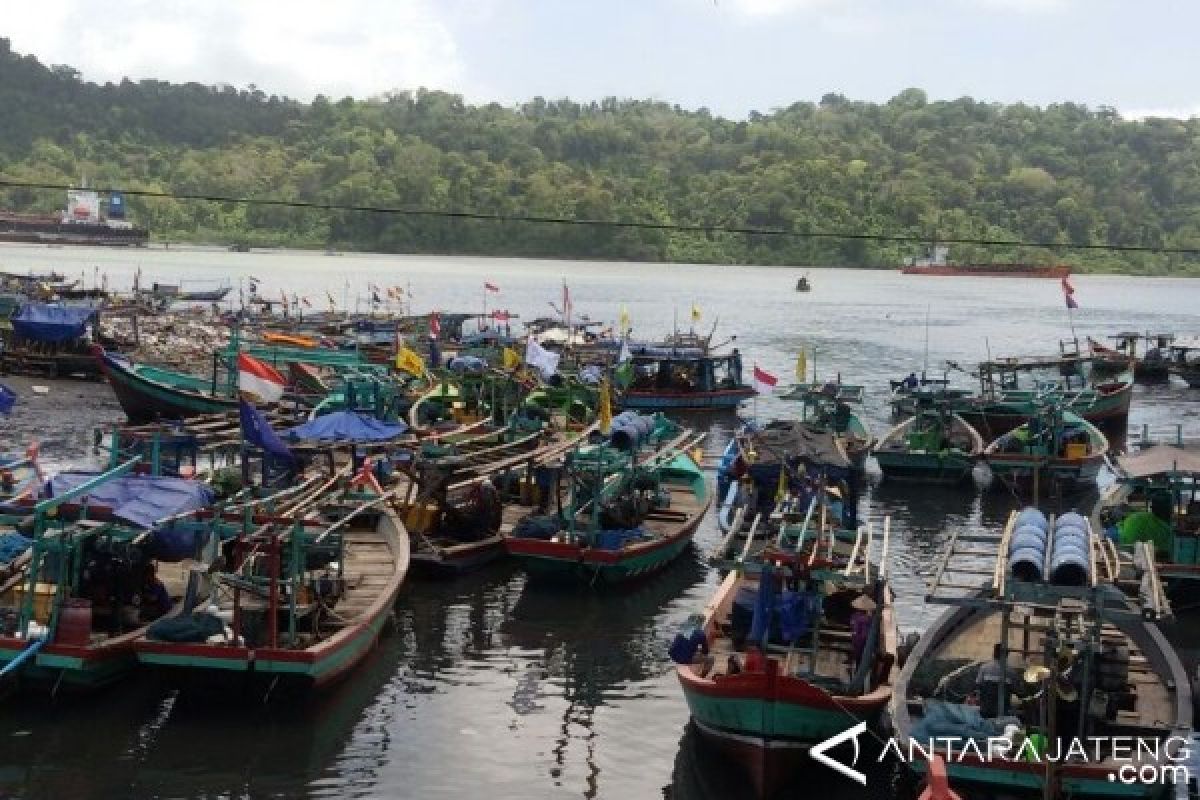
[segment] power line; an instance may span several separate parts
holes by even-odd
[[[254,206],[380,214],[422,218],[460,219],[512,223],[567,225],[689,233],[767,236],[803,239],[855,240],[900,243],[929,243],[931,237],[917,234],[860,233],[841,231],[798,231],[774,228],[558,217],[366,205],[360,205],[265,198],[248,198],[220,195],[135,189],[77,187],[67,184],[19,181],[0,178],[0,187],[40,190],[114,192],[137,197],[235,204]],[[1022,240],[938,236],[935,241],[942,244],[1018,247],[1061,250],[1200,255],[1200,248],[1188,248],[1146,245],[1080,244],[1028,241]]]

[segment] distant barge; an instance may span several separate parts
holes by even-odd
[[[1019,263],[949,264],[946,258],[949,249],[943,246],[934,246],[925,258],[912,259],[901,268],[901,273],[909,275],[1003,277],[1040,278],[1060,279],[1070,275],[1071,267],[1067,265],[1040,265]]]
[[[69,190],[67,196],[67,209],[55,215],[39,215],[0,210],[0,241],[45,244],[111,246],[144,246],[149,238],[148,230],[133,225],[125,219],[125,204],[123,196],[117,192],[110,192],[103,199],[98,191],[87,190]]]

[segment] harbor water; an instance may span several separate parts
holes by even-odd
[[[695,546],[666,572],[619,591],[528,586],[521,572],[505,564],[451,583],[408,582],[396,607],[394,624],[370,659],[343,684],[306,704],[198,702],[139,676],[98,697],[49,703],[10,696],[0,703],[0,797],[487,797],[493,800],[540,798],[736,798],[745,794],[740,777],[687,728],[688,712],[665,650],[681,621],[701,609],[718,582],[704,558],[720,537],[711,517],[699,529]],[[967,369],[989,356],[1057,353],[1059,341],[1131,330],[1195,333],[1200,283],[1183,279],[1079,275],[1072,279],[1080,308],[1068,315],[1058,280],[902,276],[898,272],[485,259],[166,250],[120,251],[2,247],[0,269],[17,272],[56,270],[88,283],[105,274],[111,287],[128,287],[139,268],[144,282],[261,280],[260,293],[271,299],[282,290],[308,298],[314,307],[369,305],[369,285],[405,288],[415,310],[479,311],[485,280],[501,287],[485,301],[525,318],[553,313],[567,284],[575,315],[614,323],[626,307],[637,337],[656,337],[676,329],[716,330],[715,342],[731,338],[745,360],[790,382],[798,351],[806,350],[809,372],[866,386],[866,415],[879,436],[888,425],[888,380],[953,362]],[[863,497],[861,517],[892,516],[892,569],[902,632],[923,630],[940,611],[923,601],[924,584],[953,531],[998,527],[1017,501],[1005,492],[873,485]],[[46,394],[24,397],[12,418],[0,418],[0,451],[37,439],[51,468],[93,458],[93,429],[120,420],[119,408],[104,384],[55,382]],[[1135,389],[1130,427],[1200,426],[1200,392],[1180,384]],[[709,434],[704,446],[711,468],[739,421],[729,415],[688,418]],[[786,797],[811,793],[819,785],[846,795],[856,786],[819,769]],[[779,398],[763,398],[742,408],[744,416],[791,416],[799,409]],[[796,278],[807,270],[813,291],[795,293]],[[974,379],[951,369],[948,376],[969,387]]]

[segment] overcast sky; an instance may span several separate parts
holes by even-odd
[[[10,37],[14,48],[47,62],[71,64],[95,81],[148,78],[246,85],[307,100],[316,94],[368,96],[392,89],[424,86],[462,92],[469,100],[514,103],[536,96],[589,100],[609,96],[653,98],[738,117],[835,92],[860,100],[885,100],[906,87],[922,87],[935,99],[968,95],[984,100],[1044,104],[1066,100],[1114,106],[1127,115],[1200,113],[1200,48],[1194,42],[1200,26],[1200,2],[1189,0],[608,0],[94,0],[3,0],[0,35]]]

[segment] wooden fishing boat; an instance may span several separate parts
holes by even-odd
[[[1000,359],[981,363],[978,368],[981,389],[979,394],[956,403],[951,407],[989,441],[1012,430],[1036,415],[1039,406],[1047,402],[1060,402],[1065,409],[1096,425],[1122,426],[1126,423],[1133,392],[1133,376],[1128,371],[1112,377],[1091,372],[1088,358],[1072,353],[1044,358]],[[1031,377],[1037,377],[1036,385],[1021,389],[1023,377],[1027,385]]]
[[[135,665],[133,642],[152,619],[148,614],[176,614],[193,587],[188,558],[175,559],[175,548],[189,549],[202,529],[198,522],[177,515],[206,506],[212,493],[200,484],[175,479],[128,475],[137,462],[131,461],[97,476],[79,476],[62,484],[69,487],[5,519],[18,522],[33,534],[28,548],[0,584],[0,673],[22,684],[59,690],[90,690],[103,687],[126,675]],[[128,597],[149,596],[154,584],[148,569],[159,556],[169,556],[175,564],[158,570],[159,608],[130,604]],[[156,520],[138,506],[150,493],[157,497],[147,506],[167,515]]]
[[[231,543],[227,570],[211,572],[210,603],[193,611],[178,627],[151,627],[133,643],[139,663],[161,668],[184,687],[235,684],[266,691],[322,688],[345,676],[368,654],[380,636],[409,568],[409,538],[402,522],[390,505],[391,498],[367,472],[350,482],[344,472],[314,488],[286,514],[256,514],[254,508],[241,510],[241,520],[224,519],[220,538]]]
[[[136,363],[120,355],[105,352],[103,348],[95,345],[93,352],[103,374],[112,387],[120,405],[130,421],[137,423],[163,419],[183,419],[200,415],[237,412],[237,397],[213,394],[213,381],[187,374]]]
[[[972,394],[971,390],[950,386],[951,382],[947,374],[940,377],[928,377],[924,372],[919,378],[913,373],[902,380],[889,380],[890,390],[889,403],[894,417],[902,417],[916,413],[919,408],[937,405],[947,405],[953,408],[961,406]]]
[[[990,443],[984,452],[984,458],[993,475],[1006,486],[1019,491],[1037,491],[1039,485],[1046,487],[1054,485],[1064,491],[1071,491],[1093,483],[1105,461],[1109,448],[1107,437],[1095,426],[1078,416],[1055,406],[1045,406],[1033,419]]]
[[[969,784],[993,792],[1038,794],[1043,797],[1158,797],[1179,796],[1178,775],[1162,768],[1182,763],[1193,725],[1190,680],[1154,621],[1170,611],[1156,586],[1152,557],[1139,585],[1151,588],[1134,598],[1118,589],[1119,573],[1098,536],[1077,513],[1049,519],[1035,509],[1011,513],[1002,533],[952,538],[926,597],[926,603],[950,606],[936,622],[924,631],[897,678],[891,717],[900,753],[917,753],[910,766],[924,771],[926,753],[942,756],[952,785]],[[1157,777],[1147,782],[1137,777],[1143,768]],[[981,747],[980,741],[993,734],[1001,740]],[[1129,751],[1113,746],[1121,742],[1134,742]],[[974,748],[965,740],[976,736]]]
[[[797,280],[796,287],[796,292],[807,292],[811,291],[811,285],[807,272]]]
[[[875,439],[867,423],[855,409],[853,405],[861,405],[864,395],[864,386],[844,384],[839,381],[820,382],[795,384],[782,396],[786,399],[798,400],[801,404],[801,418],[812,430],[829,432],[839,439],[845,452],[857,468],[862,469]]]
[[[781,487],[789,491],[812,494],[818,486],[839,487],[838,497],[833,512],[839,523],[851,528],[857,527],[857,506],[861,476],[846,452],[844,440],[827,430],[815,429],[805,421],[791,419],[771,421],[764,425],[747,423],[729,442],[717,467],[717,494],[721,501],[718,513],[718,525],[723,533],[739,526],[733,523],[738,510],[744,508],[742,524],[750,524],[758,513],[769,512],[777,502]]]
[[[1176,342],[1170,347],[1171,363],[1170,367],[1172,374],[1178,375],[1190,388],[1200,388],[1200,340],[1194,339],[1184,342]]]
[[[24,455],[12,454],[8,455],[0,454],[0,508],[22,502],[37,494],[41,478],[41,473],[36,460],[36,446],[31,446]]]
[[[560,514],[543,514],[540,525],[516,525],[506,544],[509,554],[517,558],[531,576],[586,581],[589,585],[621,582],[653,573],[671,562],[687,547],[712,501],[703,472],[688,450],[702,438],[669,422],[660,415],[644,417],[628,412],[613,419],[613,432],[606,443],[581,445],[567,455],[562,473],[570,485]],[[550,490],[562,501],[561,486]]]
[[[622,409],[643,410],[731,410],[757,394],[753,387],[743,383],[741,357],[736,350],[727,356],[669,348],[645,347],[632,356],[632,381],[617,395],[617,403]]]
[[[917,411],[916,415],[894,427],[874,446],[873,453],[885,478],[900,481],[955,484],[969,480],[976,462],[984,448],[982,436],[959,415],[941,407],[927,407]]]
[[[897,645],[891,594],[884,572],[872,570],[871,557],[886,565],[889,522],[874,554],[869,527],[860,530],[855,538],[838,542],[811,525],[813,514],[790,516],[764,552],[737,560],[700,618],[691,618],[672,644],[671,653],[693,722],[699,732],[746,768],[760,797],[771,796],[807,756],[808,746],[842,732],[860,721],[877,724],[892,695],[892,674]]]

